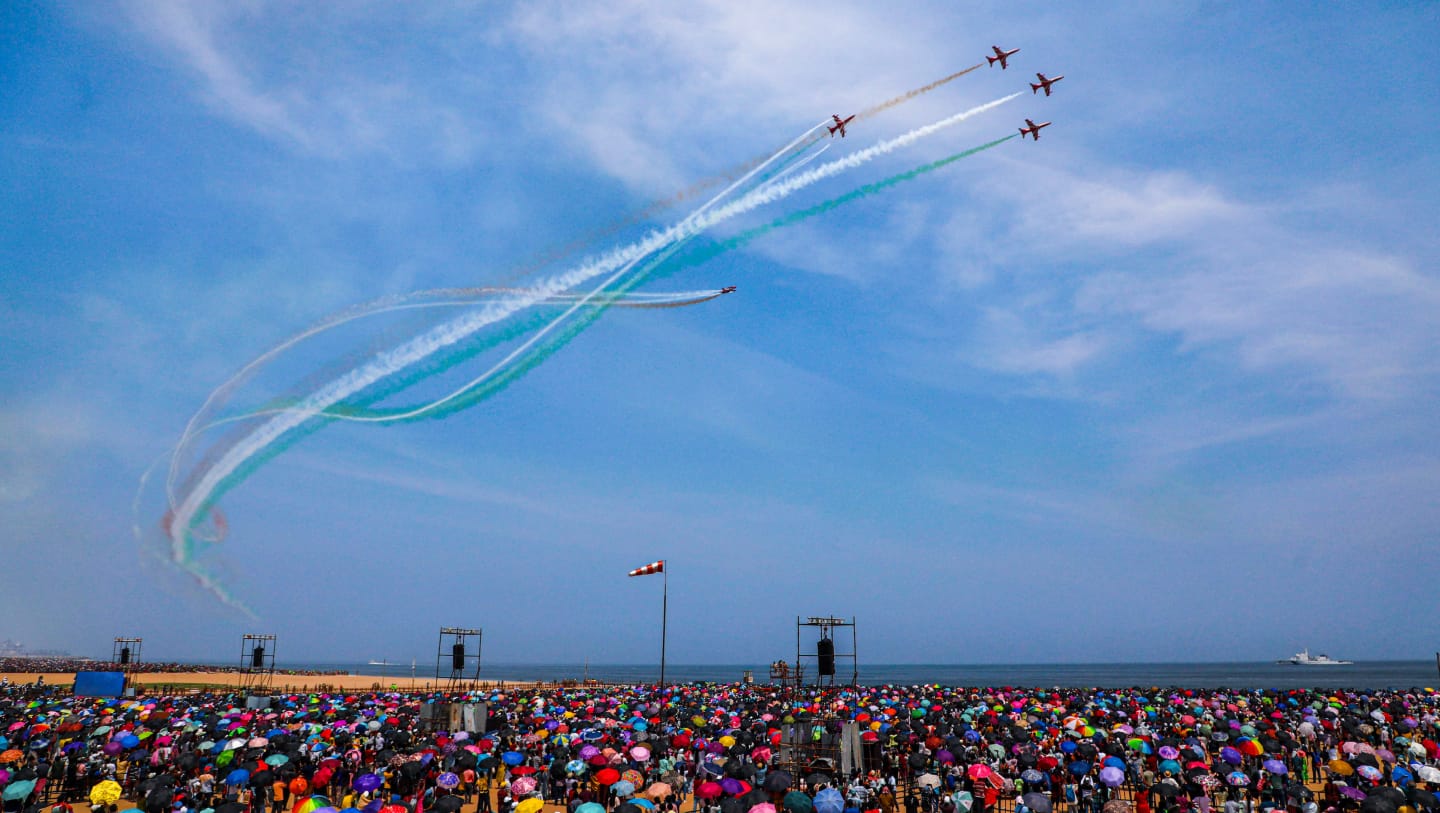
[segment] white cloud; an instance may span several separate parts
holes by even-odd
[[[66,467],[68,456],[94,443],[96,433],[93,419],[82,405],[73,399],[54,398],[43,401],[33,400],[23,405],[16,405],[0,411],[0,503],[23,503],[38,497],[54,486],[57,478]]]
[[[713,153],[723,143],[726,155],[773,146],[755,136],[809,126],[835,112],[857,110],[929,81],[955,64],[951,46],[917,18],[890,14],[869,6],[848,7],[841,13],[827,5],[746,1],[689,3],[634,2],[578,7],[572,4],[534,3],[524,5],[513,19],[513,31],[523,49],[551,64],[552,72],[540,79],[536,104],[558,129],[590,136],[574,142],[600,166],[635,187],[673,186],[693,179],[696,165],[714,168]]]
[[[1440,281],[1412,259],[1336,229],[1320,227],[1311,201],[1293,223],[1285,200],[1247,202],[1184,171],[1107,168],[1072,169],[1004,162],[1002,172],[991,172],[975,194],[1015,214],[988,221],[999,234],[983,255],[951,242],[943,266],[963,290],[981,289],[994,310],[1024,312],[1030,332],[1043,336],[1070,335],[1078,324],[1106,324],[1114,331],[1138,326],[1153,335],[1177,338],[1180,352],[1228,362],[1237,373],[1252,376],[1284,374],[1319,383],[1336,397],[1364,399],[1402,397],[1431,386],[1438,367],[1431,349],[1440,344],[1440,323],[1432,317],[1440,305]],[[1048,374],[1053,370],[1024,353],[991,356],[994,368],[1021,375]],[[1065,359],[1064,349],[1091,361],[1105,345],[1072,341],[1040,359]],[[1022,293],[1010,295],[985,265],[1000,268]],[[1337,201],[1327,220],[1345,223],[1343,203]],[[1072,154],[1059,159],[1076,166],[1090,162]],[[1024,305],[1037,299],[1053,303],[1042,310]]]
[[[199,80],[204,101],[219,115],[305,153],[333,158],[381,155],[401,165],[432,164],[455,167],[473,160],[484,138],[485,120],[465,94],[481,80],[443,47],[426,52],[426,61],[405,58],[403,37],[377,40],[373,49],[345,47],[349,35],[375,37],[360,25],[386,26],[383,8],[348,5],[338,15],[321,8],[288,6],[255,0],[244,2],[132,0],[125,7],[130,25]],[[421,18],[413,22],[440,41],[453,32],[440,22]],[[431,70],[418,75],[414,70],[422,64]]]

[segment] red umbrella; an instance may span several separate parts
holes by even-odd
[[[695,791],[696,797],[703,799],[712,799],[717,798],[724,792],[719,783],[711,781],[706,781],[699,784]]]
[[[516,776],[528,776],[536,773],[536,768],[522,765],[509,768],[509,774]]]
[[[602,769],[595,774],[595,781],[599,784],[605,786],[611,785],[620,780],[620,773],[616,769],[607,767]]]

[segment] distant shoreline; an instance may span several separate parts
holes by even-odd
[[[436,681],[433,677],[419,678],[364,675],[286,675],[277,673],[262,687],[256,688],[261,694],[266,691],[281,692],[344,691],[445,691],[449,685],[447,681]],[[129,685],[159,688],[170,687],[181,689],[202,688],[237,689],[246,688],[254,676],[245,673],[196,671],[198,672],[132,673],[127,678]],[[47,685],[68,687],[74,684],[74,673],[68,672],[0,672],[0,677],[8,678],[12,684],[30,684],[42,677]],[[465,688],[517,688],[538,685],[535,681],[481,681],[461,684]]]

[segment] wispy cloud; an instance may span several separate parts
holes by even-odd
[[[395,46],[370,52],[341,47],[347,31],[388,23],[383,8],[352,5],[335,15],[315,7],[282,6],[259,0],[241,3],[167,0],[126,0],[125,9],[129,24],[163,52],[169,54],[198,81],[201,98],[219,115],[303,153],[334,158],[377,154],[403,165],[459,166],[473,160],[488,128],[480,110],[467,109],[454,90],[474,87],[482,81],[454,56],[454,31],[435,21],[433,30],[422,16],[406,21],[427,31],[436,47],[425,55],[428,71],[416,75],[417,64]]]
[[[1079,322],[1107,321],[1114,328],[1127,323],[1154,335],[1177,338],[1179,352],[1232,359],[1231,368],[1243,375],[1303,375],[1344,398],[1389,398],[1405,396],[1432,386],[1439,366],[1429,349],[1440,343],[1440,324],[1430,316],[1440,304],[1440,281],[1411,258],[1349,236],[1314,227],[1312,216],[1293,223],[1285,200],[1249,202],[1182,171],[1109,168],[1072,158],[1068,162],[1088,169],[1060,169],[1046,164],[1006,166],[1002,177],[993,172],[978,194],[1014,208],[999,244],[1006,247],[995,261],[1024,283],[1026,303],[1042,297],[1059,307],[1026,308],[1032,332],[1067,334]],[[1023,375],[1049,373],[1024,353],[990,355],[995,367]],[[966,291],[993,280],[993,275],[977,279],[962,267],[956,271]],[[1004,289],[992,286],[983,293],[1006,309]],[[1085,358],[1096,359],[1102,346],[1081,342],[1068,347],[1093,349]],[[959,265],[973,265],[974,256],[961,255]]]

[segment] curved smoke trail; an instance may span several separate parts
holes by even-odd
[[[191,418],[191,424],[173,453],[179,455],[199,436],[224,426],[290,410],[296,405],[280,401],[240,414],[195,425],[205,411],[214,411],[213,402],[224,397],[218,393],[231,391],[253,375],[256,368],[306,339],[355,320],[404,310],[475,307],[483,297],[492,296],[499,292],[514,292],[521,289],[491,287],[433,289],[411,293],[400,298],[388,297],[348,309],[342,314],[323,321],[270,350],[252,362],[210,395],[202,412]],[[633,309],[673,309],[706,303],[725,295],[720,289],[671,293],[609,292],[592,300],[591,307]],[[539,305],[572,304],[580,299],[580,294],[563,294],[548,298]],[[498,344],[505,338],[514,338],[507,334],[477,347],[465,348],[467,357]],[[325,416],[343,419],[349,417],[341,405]],[[173,483],[166,489],[173,504]]]
[[[507,275],[506,280],[523,278],[585,246],[612,235],[625,228],[648,220],[661,212],[693,199],[715,187],[732,181],[766,162],[773,156],[758,156],[727,171],[699,181],[667,198],[656,200],[620,221],[593,230],[578,238],[545,253]],[[863,121],[943,86],[981,67],[981,62],[867,108],[856,114],[856,121]],[[797,147],[797,153],[825,137],[822,132]]]
[[[837,197],[773,220],[702,248],[664,261],[648,264],[627,281],[627,285],[664,277],[709,261],[725,253],[742,247],[776,229],[796,224],[868,196],[942,168],[962,159],[993,148],[1019,136],[1012,134],[863,186]],[[442,403],[443,398],[421,404],[380,409],[369,409],[353,405],[338,405],[328,415],[342,421],[349,420],[364,422],[400,422],[445,417],[493,395],[496,390],[485,389],[467,392],[463,401]],[[524,357],[531,367],[552,355],[579,332],[566,329],[564,341],[543,343],[534,352],[539,358]],[[606,304],[589,311],[579,318],[587,325],[597,319],[610,304]]]
[[[201,471],[176,508],[170,530],[171,560],[200,578],[202,585],[225,598],[190,560],[193,531],[223,495],[275,452],[267,451],[284,436],[301,431],[308,420],[393,375],[418,364],[510,314],[608,273],[601,285],[578,299],[569,309],[491,369],[427,409],[438,409],[475,388],[512,380],[544,356],[533,353],[521,359],[535,344],[614,284],[622,282],[628,272],[644,259],[663,252],[660,262],[692,238],[719,223],[785,197],[801,189],[900,148],[1015,98],[1017,93],[974,108],[785,179],[760,186],[721,206],[722,201],[766,165],[750,172],[679,223],[618,248],[529,289],[504,294],[470,314],[440,326],[370,360],[312,393],[297,407],[268,419]],[[771,162],[804,141],[819,125],[773,156]],[[548,341],[561,343],[574,332],[559,334]],[[505,366],[522,359],[507,372]]]

